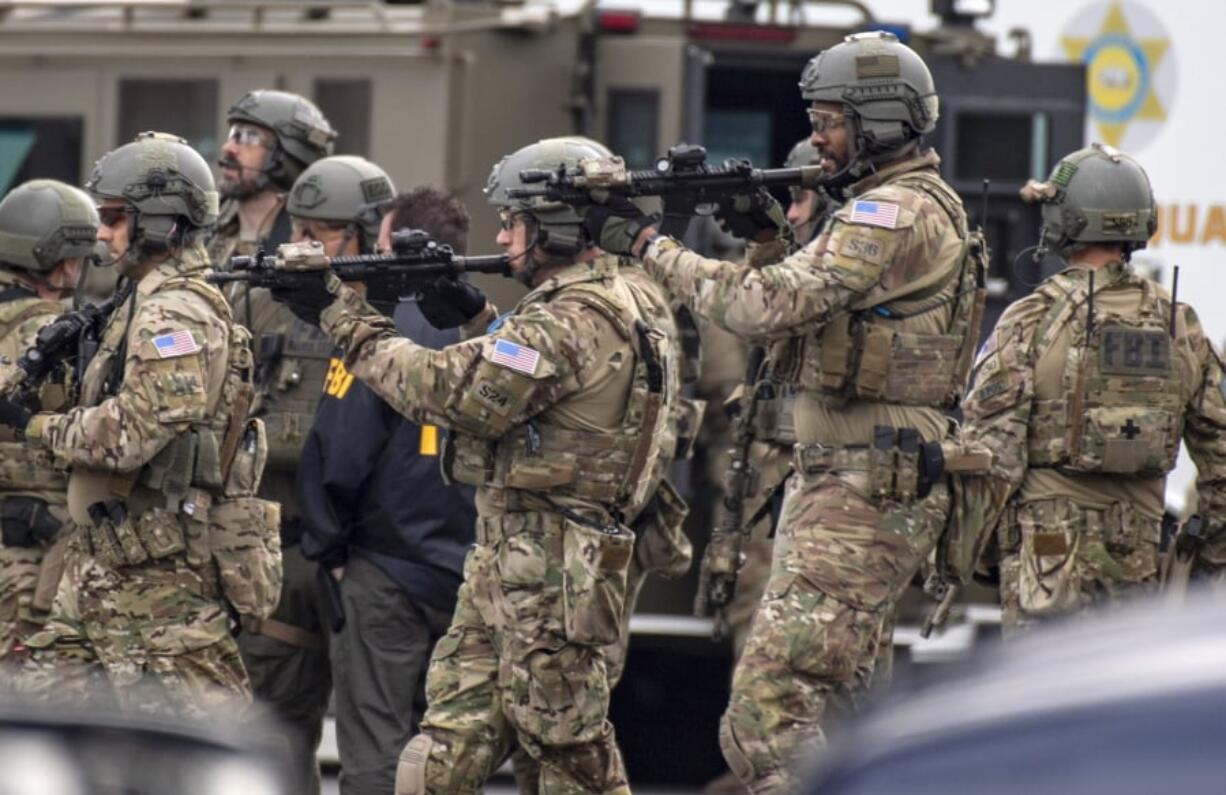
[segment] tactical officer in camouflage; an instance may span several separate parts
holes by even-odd
[[[740,564],[734,593],[724,612],[733,642],[734,657],[740,658],[752,621],[769,578],[773,547],[772,542],[785,480],[792,472],[792,453],[796,440],[794,422],[795,389],[770,377],[771,367],[767,363],[762,374],[770,383],[770,389],[761,390],[754,411],[754,442],[750,451],[750,462],[754,477],[754,491],[747,496],[742,512],[745,521],[752,521],[749,538],[740,551],[744,557]],[[795,243],[802,245],[812,240],[835,207],[825,192],[796,187],[791,190],[791,202],[785,212]],[[787,168],[821,164],[821,152],[806,137],[794,145],[783,165]],[[724,410],[737,414],[748,409],[746,388],[738,384]],[[706,563],[722,552],[717,543],[707,547]]]
[[[38,330],[64,311],[64,298],[72,293],[86,257],[93,253],[99,221],[93,201],[81,190],[53,180],[34,180],[17,187],[0,202],[0,361],[13,362],[33,343]],[[64,556],[71,530],[66,504],[67,472],[56,466],[48,452],[23,441],[6,428],[0,429],[0,658],[46,621],[63,568]],[[34,411],[62,411],[67,404],[67,382],[45,384],[32,399]]]
[[[334,345],[316,329],[291,316],[292,324],[286,336],[273,344],[266,331],[257,370],[257,383],[262,389],[253,413],[267,424],[270,436],[270,467],[260,493],[282,501],[283,591],[276,611],[268,620],[245,620],[239,642],[256,697],[270,706],[288,732],[297,792],[317,792],[320,785],[316,754],[331,688],[326,629],[332,620],[320,589],[316,565],[303,558],[297,499],[292,494],[301,448],[324,386],[324,374]],[[374,253],[379,234],[382,204],[396,194],[389,176],[375,164],[356,156],[332,156],[316,161],[301,173],[288,195],[287,209],[292,221],[292,242],[319,241],[330,256]],[[286,308],[269,300],[254,321],[257,328],[282,327],[276,317],[289,314]],[[270,358],[273,350],[280,352],[280,360]]]
[[[297,94],[280,91],[254,91],[244,95],[226,114],[231,128],[219,162],[223,203],[217,226],[207,244],[212,264],[223,265],[234,255],[251,255],[261,248],[269,251],[290,240],[293,232],[287,193],[309,165],[330,154],[337,134],[316,105]],[[259,494],[282,504],[282,547],[291,549],[299,540],[297,500],[294,496],[294,474],[327,369],[332,345],[320,332],[296,318],[261,289],[236,284],[226,292],[236,320],[248,328],[255,343],[256,411],[268,427],[268,465]],[[299,601],[287,596],[269,627],[286,624],[287,630],[253,641],[257,628],[251,623],[242,642],[246,661],[257,693],[274,703],[281,702],[264,688],[284,666],[305,665],[304,659],[319,655],[324,644],[315,615],[302,585],[292,589]],[[291,583],[306,583],[314,571],[293,551],[286,558],[287,576]],[[288,681],[318,682],[320,678],[302,671],[286,676]],[[305,616],[301,622],[288,621],[286,616],[297,609]],[[351,206],[335,215],[345,221],[353,219]],[[313,194],[308,202],[318,210],[321,195]],[[326,658],[310,669],[327,672]],[[268,671],[255,657],[266,654]],[[314,771],[314,756],[311,752],[310,769]]]
[[[336,134],[317,106],[299,95],[276,90],[257,90],[244,95],[227,113],[227,122],[231,125],[218,162],[220,169],[219,191],[222,201],[218,222],[208,242],[209,255],[214,264],[222,264],[234,255],[252,255],[262,246],[270,251],[290,238],[289,218],[285,208],[285,195],[306,167],[320,158],[331,155]]]
[[[1226,509],[1226,416],[1222,363],[1190,306],[1175,303],[1163,288],[1132,270],[1130,253],[1145,247],[1156,227],[1156,210],[1148,177],[1135,159],[1106,145],[1096,144],[1062,158],[1046,183],[1028,183],[1022,197],[1042,203],[1041,248],[1064,257],[1070,267],[1040,284],[1032,294],[1008,307],[979,354],[965,408],[965,437],[994,451],[993,472],[964,487],[981,539],[994,529],[1000,552],[1001,600],[1006,631],[1156,589],[1165,477],[1174,465],[1181,436],[1197,466],[1199,504],[1211,550],[1222,547],[1223,513]]]
[[[629,526],[635,535],[634,551],[627,569],[626,595],[617,639],[602,649],[609,689],[615,687],[623,674],[630,641],[630,622],[640,594],[650,575],[670,579],[686,575],[692,562],[692,546],[683,529],[689,509],[687,503],[667,477],[673,461],[687,454],[688,446],[701,421],[704,403],[680,396],[685,367],[676,365],[666,372],[669,393],[677,395],[668,420],[655,440],[658,450],[655,466],[650,476],[649,499],[645,507],[630,518]],[[657,283],[632,259],[618,258],[619,274],[632,288],[650,314],[646,320],[666,337],[672,362],[681,362],[686,357],[676,315],[679,305],[672,304]],[[513,758],[513,769],[519,790],[523,792],[539,792],[541,768],[540,760],[519,748]],[[562,138],[570,148],[569,156],[607,158],[613,154],[602,143],[579,136]]]
[[[106,324],[99,349],[82,374],[79,405],[62,413],[42,412],[10,424],[23,431],[27,443],[69,464],[68,508],[78,531],[47,629],[29,638],[18,689],[74,704],[91,694],[128,710],[186,717],[223,709],[233,715],[250,700],[247,678],[234,640],[229,612],[267,616],[274,605],[281,578],[276,505],[252,498],[266,454],[261,424],[247,422],[251,360],[247,333],[232,323],[225,298],[203,278],[209,262],[198,237],[216,220],[217,198],[207,163],[180,138],[162,133],[145,133],[99,160],[86,186],[101,204],[98,236],[121,275],[136,286]],[[101,693],[89,693],[90,685],[106,682]]]
[[[792,230],[794,240],[800,245],[805,245],[817,236],[823,225],[827,214],[836,208],[832,198],[823,190],[814,190],[801,187],[795,187],[789,190],[791,200],[786,212],[786,218]],[[784,165],[785,168],[794,168],[808,165],[822,165],[822,153],[808,137],[797,142],[789,153]]]
[[[453,429],[444,463],[452,479],[477,485],[478,543],[470,552],[451,627],[435,648],[427,681],[428,708],[419,734],[404,748],[397,777],[397,793],[476,793],[509,751],[513,740],[540,761],[540,793],[627,793],[629,785],[607,713],[608,685],[602,647],[618,639],[634,537],[626,526],[647,503],[661,434],[675,398],[665,374],[671,365],[667,339],[649,326],[651,311],[644,296],[618,276],[618,260],[601,255],[586,239],[579,216],[567,205],[507,197],[523,169],[575,166],[583,148],[556,138],[523,148],[495,166],[486,191],[504,222],[497,241],[512,258],[512,270],[532,291],[485,335],[493,310],[473,288],[426,295],[464,326],[466,341],[432,352],[396,335],[391,323],[331,277],[286,297],[304,317],[321,316],[323,327],[344,351],[347,369],[410,419]]]
[[[774,246],[782,256],[787,239],[782,209],[762,194],[741,198],[724,214],[752,240],[748,265],[704,259],[656,232],[650,221],[615,199],[588,212],[589,230],[607,251],[634,252],[673,297],[688,301],[696,313],[753,341],[776,343],[772,358],[777,376],[797,389],[795,474],[785,493],[772,573],[734,678],[731,702],[721,726],[721,744],[730,767],[755,793],[793,791],[792,763],[824,738],[820,725],[828,705],[847,706],[871,677],[879,636],[897,600],[935,544],[949,502],[946,488],[938,483],[925,495],[919,481],[919,447],[948,436],[946,410],[957,403],[973,351],[976,263],[961,201],[939,177],[936,153],[920,148],[920,137],[936,127],[937,99],[930,72],[920,58],[888,32],[856,34],[814,58],[802,74],[802,95],[812,102],[813,142],[823,153],[830,189],[848,197],[814,241],[776,264],[753,268],[764,255],[754,247]]]

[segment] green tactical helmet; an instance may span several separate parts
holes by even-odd
[[[784,163],[784,168],[797,168],[805,166],[821,164],[821,152],[812,144],[810,139],[806,137],[797,142],[790,151]]]
[[[95,198],[122,198],[135,212],[132,222],[132,241],[163,248],[169,245],[172,237],[182,222],[192,229],[210,228],[216,221],[218,213],[218,196],[211,171],[205,160],[180,137],[161,132],[146,132],[137,135],[135,140],[104,155],[95,165],[85,187]]]
[[[607,158],[613,155],[607,147],[593,140],[578,136],[569,136],[542,140],[522,148],[500,160],[492,169],[485,191],[489,203],[494,206],[528,214],[534,218],[539,228],[537,244],[549,252],[565,255],[577,253],[587,246],[587,238],[582,226],[582,218],[575,208],[565,203],[553,202],[538,196],[512,199],[506,194],[509,190],[529,186],[521,180],[521,172],[528,170],[543,170],[556,171],[561,165],[568,169],[576,168],[581,160],[589,158]]]
[[[307,167],[319,159],[331,155],[337,134],[321,111],[314,103],[296,94],[274,90],[257,90],[245,94],[227,113],[227,123],[245,122],[265,128],[275,133],[276,144],[269,153],[264,172],[270,183],[280,190],[288,190]]]
[[[882,30],[849,35],[840,43],[820,53],[811,60],[802,72],[800,87],[804,100],[840,103],[848,116],[854,156],[868,158],[894,152],[934,129],[938,118],[938,98],[930,71],[920,56],[891,33]]]
[[[384,203],[395,197],[395,188],[389,176],[378,166],[359,156],[342,155],[328,157],[317,161],[307,168],[295,182],[289,194],[287,210],[292,217],[338,222],[349,222],[362,232],[361,246],[364,251],[372,250],[378,236]]]
[[[1043,202],[1041,245],[1064,254],[1079,243],[1122,243],[1126,252],[1143,249],[1156,230],[1157,222],[1153,192],[1145,171],[1132,157],[1108,145],[1096,143],[1066,156],[1057,163],[1047,182],[1027,186],[1031,196]]]
[[[0,203],[0,264],[36,273],[49,273],[63,259],[88,256],[93,253],[99,224],[99,216],[91,198],[82,190],[55,180],[41,179],[27,182],[12,190]]]

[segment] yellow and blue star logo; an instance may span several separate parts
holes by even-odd
[[[1140,4],[1114,1],[1096,4],[1076,18],[1061,38],[1061,46],[1069,59],[1083,62],[1087,68],[1087,87],[1090,118],[1095,125],[1096,138],[1114,146],[1136,147],[1142,145],[1166,118],[1173,89],[1173,67],[1159,74],[1170,54],[1170,41],[1156,18]],[[1137,134],[1130,134],[1131,125],[1144,128]]]

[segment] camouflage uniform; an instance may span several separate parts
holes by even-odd
[[[797,388],[795,474],[786,488],[772,573],[733,682],[732,699],[721,726],[721,743],[732,770],[756,792],[781,792],[792,784],[788,770],[795,756],[823,738],[820,722],[829,703],[846,703],[870,680],[879,637],[894,605],[933,546],[944,521],[949,496],[940,484],[924,499],[916,497],[916,457],[909,449],[914,434],[926,441],[942,440],[949,428],[943,409],[956,400],[973,343],[967,292],[974,273],[966,259],[968,231],[960,200],[939,177],[934,152],[912,154],[849,187],[852,198],[830,219],[817,239],[780,263],[759,269],[701,258],[668,239],[655,239],[644,254],[644,266],[674,296],[690,303],[698,314],[752,341],[777,342],[773,362],[776,375]]]
[[[983,528],[995,528],[1001,557],[1001,598],[1006,630],[1128,596],[1155,592],[1166,472],[1172,467],[1181,435],[1197,467],[1200,508],[1213,525],[1226,507],[1226,413],[1221,362],[1190,307],[1178,304],[1173,338],[1170,334],[1170,294],[1120,261],[1094,271],[1094,317],[1087,335],[1088,269],[1072,267],[1044,282],[1029,296],[1009,306],[983,348],[975,365],[973,386],[964,404],[966,438],[994,451],[993,473],[970,486],[972,500],[981,506]]]
[[[0,658],[6,655],[27,634],[45,622],[63,566],[63,557],[70,531],[64,527],[69,521],[66,506],[67,474],[46,451],[23,442],[7,428],[0,428],[0,525],[3,529],[3,545],[0,549]],[[23,281],[0,268],[0,361],[15,362],[33,342],[38,330],[64,311],[64,303],[42,299],[23,287]],[[45,411],[62,410],[66,399],[65,384],[46,384],[39,393],[39,407]],[[32,522],[22,518],[23,509],[33,509]],[[39,501],[43,506],[36,508],[31,500]]]
[[[317,565],[303,558],[300,547],[299,509],[294,486],[298,460],[320,398],[332,348],[331,342],[317,329],[300,321],[285,307],[272,300],[267,290],[239,283],[225,290],[236,320],[250,331],[255,349],[257,398],[252,413],[264,421],[269,440],[269,457],[259,496],[282,504],[283,591],[274,614],[264,622],[246,621],[238,641],[256,698],[271,705],[281,723],[292,729],[287,739],[305,792],[319,792],[319,778],[315,756],[332,687],[326,635],[329,618],[317,584]],[[236,201],[223,203],[217,227],[208,245],[211,262],[220,267],[233,256],[253,255],[262,247],[269,251],[290,238],[290,217],[283,205],[266,241],[240,241]]]
[[[396,335],[391,323],[346,289],[322,315],[323,326],[344,350],[346,367],[412,421],[446,426],[456,432],[443,459],[452,479],[477,485],[478,543],[468,557],[451,629],[436,645],[427,680],[428,709],[420,733],[402,752],[397,792],[475,793],[509,751],[513,739],[541,762],[541,793],[627,792],[626,776],[607,715],[608,685],[602,647],[618,639],[634,537],[616,519],[619,512],[636,510],[646,502],[658,448],[654,443],[675,398],[657,366],[669,367],[663,336],[639,322],[651,318],[639,297],[617,274],[617,260],[603,258],[566,267],[531,291],[492,335],[468,340],[435,353]]]
[[[609,691],[617,685],[623,674],[631,640],[630,624],[640,594],[650,574],[670,579],[685,575],[693,561],[692,546],[683,528],[689,509],[686,502],[666,478],[679,448],[683,454],[686,441],[678,437],[695,429],[702,411],[702,403],[678,397],[668,423],[656,437],[659,452],[651,479],[651,495],[646,506],[635,515],[629,512],[626,517],[635,535],[634,551],[627,568],[627,587],[617,640],[602,648]],[[628,260],[621,260],[619,274],[639,295],[650,312],[649,322],[667,337],[674,363],[683,357],[674,311],[658,285],[640,267]],[[537,792],[540,786],[540,761],[518,748],[512,758],[514,775],[520,792]],[[683,374],[678,366],[668,372],[670,392],[679,396]]]
[[[253,570],[223,559],[229,550],[219,535],[222,471],[217,442],[230,429],[238,397],[230,371],[245,351],[246,335],[236,339],[223,296],[202,278],[208,263],[203,247],[193,246],[160,264],[138,282],[132,295],[112,316],[103,333],[100,348],[82,376],[80,406],[62,414],[36,414],[26,433],[31,444],[40,445],[71,466],[69,507],[78,526],[77,552],[59,596],[53,631],[31,641],[30,687],[51,698],[74,698],[73,689],[38,677],[38,671],[59,652],[84,664],[77,680],[95,678],[100,665],[111,685],[111,695],[124,709],[181,715],[240,709],[250,700],[247,678],[233,638],[224,598],[243,610],[247,605],[242,590],[263,588],[262,601],[280,584],[265,569]],[[251,526],[230,524],[231,530],[244,537]]]

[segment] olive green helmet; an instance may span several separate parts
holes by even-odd
[[[1067,254],[1081,243],[1121,243],[1127,253],[1144,248],[1156,230],[1157,220],[1154,196],[1146,172],[1132,157],[1108,145],[1096,143],[1061,158],[1045,183],[1029,183],[1023,191],[1024,198],[1042,202],[1042,218],[1041,247]]]
[[[820,53],[809,62],[802,73],[800,84],[803,99],[812,102],[829,102],[841,104],[848,119],[854,171],[861,173],[867,163],[887,158],[934,129],[939,115],[939,103],[931,73],[921,57],[890,32],[872,31],[849,35],[840,43]]]
[[[347,222],[360,232],[359,240],[362,251],[372,251],[377,240],[384,204],[395,196],[395,188],[390,178],[382,168],[359,156],[342,155],[329,157],[317,161],[307,168],[295,182],[289,194],[287,210],[292,217],[335,222]]]
[[[188,231],[211,227],[218,218],[218,197],[210,168],[203,158],[180,137],[161,132],[146,132],[138,135],[134,141],[109,152],[97,161],[85,187],[97,199],[123,199],[132,209],[129,240],[135,245],[130,250],[135,256],[140,248],[167,249],[177,233],[180,237]]]
[[[227,123],[244,122],[266,128],[275,134],[276,144],[269,151],[267,161],[262,170],[268,181],[280,190],[288,190],[307,167],[318,159],[331,155],[337,134],[319,108],[309,100],[296,94],[274,90],[257,90],[245,94],[227,113]]]
[[[797,168],[805,166],[821,164],[821,152],[812,144],[810,139],[806,137],[797,142],[790,151],[784,163],[784,168]]]
[[[48,273],[63,259],[90,256],[94,251],[99,223],[99,217],[93,201],[80,189],[55,180],[41,179],[27,182],[13,189],[0,203],[0,261],[3,265],[35,273]]]
[[[584,249],[588,243],[582,224],[582,218],[575,208],[565,203],[551,201],[541,196],[509,198],[508,190],[531,186],[523,182],[521,173],[528,170],[556,171],[561,167],[574,170],[582,160],[590,158],[610,158],[613,154],[607,147],[593,140],[578,136],[569,136],[542,140],[522,148],[500,160],[492,169],[485,191],[489,203],[498,208],[528,214],[535,220],[537,227],[536,245],[551,253],[562,255],[573,255]]]

